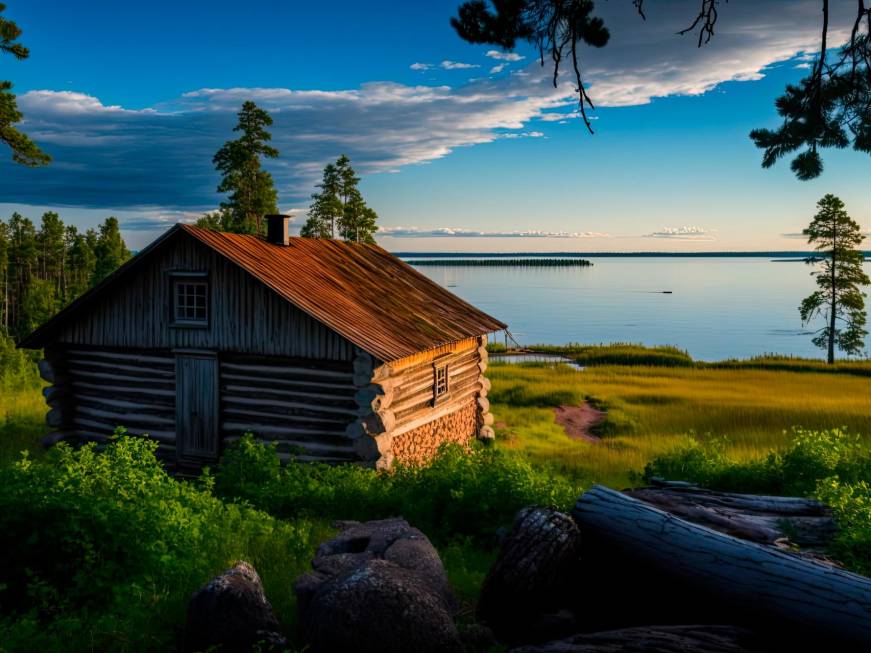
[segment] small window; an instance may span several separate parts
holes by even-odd
[[[173,316],[175,324],[192,325],[206,325],[208,321],[208,285],[205,280],[175,279],[173,283]]]
[[[437,402],[446,397],[449,390],[449,386],[448,365],[438,365],[434,367],[434,402]]]

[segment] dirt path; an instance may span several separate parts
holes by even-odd
[[[586,402],[579,406],[561,406],[554,408],[555,421],[564,428],[567,436],[572,439],[594,442],[599,442],[600,438],[591,432],[593,428],[605,419],[606,413],[593,407]]]

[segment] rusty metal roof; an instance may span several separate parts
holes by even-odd
[[[180,224],[169,231],[190,235],[245,270],[283,298],[380,360],[392,361],[449,343],[506,328],[505,324],[472,306],[378,246],[320,239],[290,238],[287,246],[272,244],[256,236],[225,233]],[[43,345],[49,326],[63,316],[59,315],[22,342],[22,347]],[[155,247],[150,246],[111,277],[117,277]],[[105,282],[85,295],[90,296],[110,283]],[[167,234],[158,241],[168,240],[171,234]]]

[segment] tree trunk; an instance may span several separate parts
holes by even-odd
[[[502,544],[498,558],[485,579],[477,606],[478,617],[491,628],[501,641],[517,642],[544,641],[536,635],[547,635],[550,630],[542,616],[565,606],[570,593],[576,590],[578,576],[581,534],[571,517],[552,509],[531,506],[523,509],[517,515],[511,531]],[[557,637],[574,631],[570,630],[556,633]]]
[[[744,541],[683,520],[623,494],[600,486],[593,486],[576,504],[573,515],[580,527],[585,541],[594,539],[593,550],[613,555],[615,559],[638,562],[638,567],[658,573],[667,580],[671,593],[663,602],[678,594],[675,587],[697,607],[717,605],[713,620],[755,626],[768,633],[775,628],[784,637],[793,636],[806,643],[811,640],[825,641],[829,650],[845,650],[849,647],[871,647],[871,579],[827,565],[808,561],[775,548]]]
[[[708,653],[751,653],[766,650],[758,646],[752,633],[737,627],[725,625],[680,625],[676,626],[648,626],[579,634],[568,638],[537,645],[532,645],[511,649],[509,653],[686,653],[692,651]]]
[[[762,496],[716,492],[695,488],[664,487],[660,488],[645,488],[624,492],[629,496],[638,499],[676,516],[738,538],[763,544],[814,546],[823,546],[830,541],[836,530],[835,523],[828,509],[815,500],[791,497]]]
[[[827,359],[828,364],[834,364],[834,351],[836,320],[837,299],[836,272],[836,253],[838,245],[837,234],[837,221],[835,220],[833,227],[833,239],[831,257],[831,300],[829,318],[829,331]],[[820,64],[821,68],[823,64],[821,60]]]

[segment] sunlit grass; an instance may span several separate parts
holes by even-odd
[[[584,483],[598,482],[620,487],[631,484],[631,472],[640,472],[649,460],[683,442],[689,433],[701,438],[726,437],[730,455],[739,460],[757,458],[784,445],[789,438],[784,432],[794,426],[818,429],[845,427],[856,433],[871,436],[871,379],[856,375],[757,369],[748,367],[724,368],[618,366],[591,367],[581,373],[566,366],[494,364],[488,370],[493,386],[490,396],[500,445]],[[603,441],[594,443],[570,440],[554,421],[552,406],[577,404],[586,399],[609,412],[601,431]]]
[[[45,419],[47,408],[40,390],[31,388],[18,391],[0,391],[0,464],[19,458],[20,452],[27,450],[32,455],[38,455],[43,451],[39,439],[48,432]]]

